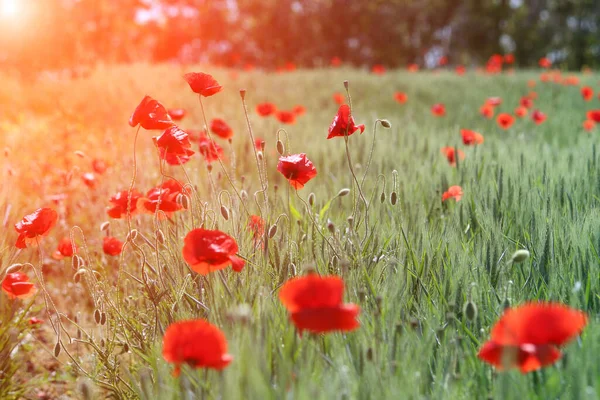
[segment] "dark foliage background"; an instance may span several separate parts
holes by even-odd
[[[185,62],[211,61],[231,66],[253,65],[274,68],[290,61],[300,66],[327,65],[332,56],[339,56],[343,61],[357,65],[381,64],[395,66],[413,63],[428,65],[440,55],[447,55],[451,64],[482,64],[492,53],[514,53],[518,66],[535,66],[539,57],[548,56],[562,68],[579,69],[584,66],[600,66],[600,0],[311,0],[33,0],[23,5],[18,19],[3,22],[0,31],[0,61],[4,66],[17,67],[23,71],[91,65],[98,62],[120,62],[177,60]]]

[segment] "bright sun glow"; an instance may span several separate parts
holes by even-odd
[[[19,4],[21,0],[0,0],[0,16],[3,17],[14,17],[18,16],[20,9]]]

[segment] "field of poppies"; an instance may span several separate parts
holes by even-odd
[[[540,70],[514,71],[509,57],[495,57],[482,69],[440,67],[434,70],[372,68],[368,71],[347,67],[339,60],[321,70],[237,71],[206,65],[159,65],[101,66],[78,77],[51,73],[26,82],[5,74],[0,92],[0,130],[3,152],[0,194],[0,282],[0,398],[285,399],[464,399],[591,399],[600,398],[600,324],[600,151],[596,145],[600,124],[600,77],[596,72],[562,73],[542,61]]]

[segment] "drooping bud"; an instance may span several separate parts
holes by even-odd
[[[520,263],[525,261],[530,257],[530,253],[528,250],[524,249],[519,249],[521,250],[517,250],[512,256],[511,259],[513,263]]]
[[[328,220],[327,223],[327,229],[328,229],[330,233],[334,234],[335,232],[335,227],[334,223],[330,220]]]
[[[229,218],[229,212],[228,208],[223,205],[222,205],[220,209],[222,217],[227,221]]]
[[[476,319],[478,311],[476,305],[470,300],[465,303],[465,304],[463,308],[463,313],[468,320],[472,321]]]
[[[393,206],[394,205],[397,203],[397,194],[394,190],[391,194],[390,198],[390,202]]]
[[[164,244],[165,240],[164,234],[161,229],[158,229],[156,232],[156,236],[157,240],[160,244]]]
[[[391,124],[388,120],[384,119],[382,120],[380,120],[380,122],[383,127],[388,129],[391,128]]]
[[[100,231],[102,232],[107,231],[110,227],[110,221],[104,221],[100,226]]]
[[[190,206],[190,197],[185,194],[179,194],[176,199],[177,203],[181,206],[186,210],[189,210]]]
[[[349,194],[350,193],[350,189],[348,188],[343,188],[338,192],[337,197],[343,197]]]
[[[308,197],[308,202],[311,207],[314,206],[316,199],[315,193],[311,192]]]
[[[382,191],[382,192],[380,196],[380,202],[383,203],[384,203],[386,198],[386,194],[385,191]]]
[[[94,319],[97,324],[100,324],[101,320],[101,314],[99,310],[97,308],[94,312]]]
[[[10,265],[6,270],[6,275],[20,271],[23,267],[23,265],[19,263],[17,263]]]
[[[264,156],[262,151],[258,151],[257,154],[258,159],[261,161],[263,160]]]
[[[276,235],[277,231],[277,224],[274,224],[269,228],[268,233],[268,237],[271,238],[272,238]]]
[[[60,342],[57,342],[54,349],[54,357],[58,357],[61,351],[61,349]]]
[[[283,155],[285,151],[285,148],[283,142],[280,140],[278,140],[276,145],[277,147],[277,152],[281,155]]]

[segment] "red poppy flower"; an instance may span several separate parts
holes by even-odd
[[[211,132],[220,137],[224,139],[229,139],[233,137],[233,131],[229,125],[222,119],[218,118],[214,118],[210,124],[210,128]]]
[[[455,73],[460,76],[464,75],[466,72],[466,67],[462,65],[457,65],[455,68]]]
[[[440,66],[444,66],[448,64],[448,57],[446,56],[441,56],[438,60],[438,65]]]
[[[236,256],[238,250],[238,246],[234,238],[218,230],[208,230],[200,228],[189,232],[184,239],[184,246],[182,251],[184,259],[191,269],[200,274],[205,275],[211,272],[225,268],[230,265],[235,272],[241,272],[245,264],[244,260]]]
[[[520,106],[515,109],[515,115],[520,118],[526,117],[528,113],[528,109],[526,107]]]
[[[482,144],[484,141],[484,136],[479,133],[471,130],[465,129],[461,129],[461,134],[463,142],[466,145],[475,145]]]
[[[505,55],[504,56],[504,63],[510,65],[514,63],[515,59],[513,54],[507,54]]]
[[[495,111],[494,107],[488,104],[484,104],[484,105],[480,107],[479,111],[482,116],[488,119],[489,119],[493,118]]]
[[[280,290],[279,297],[282,303],[289,313],[292,321],[301,334],[304,330],[314,333],[322,333],[334,331],[352,331],[361,325],[356,319],[361,310],[356,304],[343,304],[344,281],[336,276],[326,276],[322,277],[315,274],[302,277],[297,277],[287,281]]]
[[[81,178],[84,184],[89,188],[93,189],[96,185],[97,181],[96,182],[95,175],[91,172],[87,172],[83,174],[82,174]]]
[[[342,93],[336,92],[333,96],[334,101],[339,105],[341,105],[345,104],[345,97]]]
[[[593,99],[594,95],[593,89],[591,87],[587,86],[581,88],[581,94],[584,100],[586,101],[590,101]]]
[[[444,147],[441,149],[441,153],[445,155],[448,161],[451,166],[456,166],[456,159],[455,148],[453,147]],[[465,154],[460,150],[458,150],[458,156],[460,160],[464,160],[465,156]]]
[[[180,121],[184,118],[186,114],[186,110],[182,108],[175,108],[171,109],[168,109],[168,115],[170,116],[173,121]]]
[[[24,299],[33,296],[37,290],[33,283],[29,282],[29,277],[25,274],[20,272],[16,272],[7,274],[2,282],[2,289],[7,295],[11,299],[19,298],[20,299]]]
[[[265,222],[260,216],[256,215],[251,215],[248,223],[248,227],[252,233],[252,235],[255,246],[259,243],[263,236],[265,231]]]
[[[107,214],[112,218],[119,219],[124,217],[127,215],[128,195],[128,190],[125,190],[115,193],[109,200],[111,207],[107,210]],[[134,214],[137,210],[137,203],[138,199],[143,195],[133,188],[131,195],[131,199],[130,214]]]
[[[498,115],[496,120],[498,125],[503,129],[508,129],[513,125],[514,121],[514,117],[510,114],[504,113],[502,113]]]
[[[394,100],[400,104],[404,104],[407,102],[408,98],[407,94],[403,92],[395,92],[394,95]]]
[[[363,133],[365,128],[364,124],[356,125],[353,117],[350,112],[350,107],[345,104],[339,107],[338,112],[329,128],[327,139],[330,139],[334,137],[344,137],[347,133],[348,137],[358,130],[360,130],[361,135]]]
[[[142,212],[149,214],[155,214],[158,210],[163,212],[167,217],[171,217],[173,213],[182,209],[183,208],[177,201],[178,196],[182,194],[190,195],[190,190],[186,188],[174,179],[171,179],[166,181],[161,185],[151,189],[147,193],[145,197],[139,197],[137,201],[137,209]]]
[[[129,120],[129,125],[134,128],[138,125],[147,130],[156,130],[165,129],[174,124],[166,109],[161,103],[149,96],[145,96],[135,110]]]
[[[23,249],[27,247],[27,243],[32,242],[39,236],[46,236],[54,226],[58,219],[58,215],[56,211],[49,208],[41,208],[34,211],[34,212],[23,217],[21,221],[15,224],[15,229],[19,235],[15,244],[17,248]]]
[[[336,56],[331,59],[330,65],[333,67],[339,67],[342,63],[342,59]]]
[[[451,198],[455,199],[456,202],[460,201],[463,195],[462,187],[454,185],[456,186],[453,186],[449,187],[447,191],[443,193],[442,197],[442,201],[445,201]]]
[[[300,153],[287,156],[280,156],[277,169],[289,182],[295,189],[302,189],[306,183],[317,175],[317,171],[312,162],[307,158],[305,153]]]
[[[565,344],[576,336],[580,334],[587,324],[587,317],[585,313],[557,303],[529,303],[506,310],[491,330],[490,340],[484,344],[478,355],[480,359],[495,366],[499,371],[518,367],[522,373],[527,373],[552,364],[562,356],[559,347]]]
[[[198,73],[192,72],[184,75],[184,79],[186,80],[190,87],[193,92],[201,95],[205,97],[211,96],[221,91],[222,87],[218,83],[211,75],[203,73],[202,72]]]
[[[502,103],[502,99],[499,97],[491,97],[486,100],[485,104],[495,107],[501,104]]]
[[[52,254],[53,258],[59,260],[65,257],[72,257],[78,250],[77,245],[73,246],[69,237],[65,237],[58,242],[57,250]]]
[[[539,110],[534,110],[531,116],[536,125],[540,125],[541,124],[545,121],[547,117],[544,113]]]
[[[278,120],[282,123],[287,124],[294,124],[296,121],[296,116],[294,112],[292,111],[277,111],[275,115]]]
[[[204,156],[205,160],[209,164],[222,158],[224,150],[215,142],[210,140],[210,138],[203,132],[199,140],[199,153]]]
[[[169,165],[178,165],[186,163],[194,153],[191,149],[191,143],[188,136],[188,133],[174,125],[165,130],[159,137],[153,137],[154,143],[159,150],[159,152],[161,159],[165,159]]]
[[[583,123],[583,127],[586,131],[590,132],[593,130],[594,130],[596,123],[592,120],[586,119]]]
[[[591,120],[597,123],[600,123],[600,109],[596,110],[591,110],[587,112],[587,119]]]
[[[528,96],[523,96],[520,100],[520,106],[524,107],[528,109],[532,107],[533,107],[533,99]]]
[[[295,63],[289,61],[285,63],[284,68],[286,71],[291,72],[295,71],[297,68],[295,64]]]
[[[306,109],[304,106],[300,105],[297,105],[293,107],[292,112],[297,116],[301,116],[305,114],[306,113]]]
[[[385,67],[384,66],[380,64],[373,65],[371,72],[377,75],[383,75],[386,71]]]
[[[441,117],[445,116],[446,114],[446,112],[445,105],[440,103],[438,104],[434,104],[431,108],[431,112],[434,116]]]
[[[107,255],[112,256],[116,256],[122,253],[123,243],[118,239],[114,237],[107,236],[103,238],[103,252]]]
[[[168,326],[163,337],[163,347],[162,354],[165,361],[175,364],[175,368],[173,372],[173,376],[179,376],[181,368],[181,364],[187,364],[194,368],[207,368],[221,370],[228,366],[233,359],[231,355],[227,354],[227,342],[223,332],[213,325],[201,319],[174,322]]]
[[[414,64],[409,64],[407,68],[409,72],[417,72],[419,71],[419,67],[418,64],[412,63]]]
[[[272,103],[268,102],[264,103],[261,103],[256,106],[256,111],[260,116],[265,117],[274,114],[277,110],[276,106]]]
[[[552,64],[552,63],[548,58],[544,57],[538,61],[539,66],[545,69],[550,68]]]
[[[92,162],[92,168],[94,171],[95,172],[99,174],[103,174],[107,169],[107,165],[105,161],[100,159],[94,159]]]

